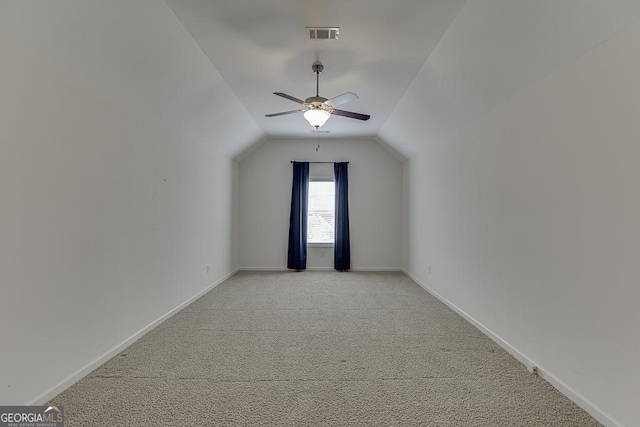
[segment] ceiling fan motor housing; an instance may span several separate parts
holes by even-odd
[[[306,98],[305,103],[306,104],[313,108],[314,107],[318,108],[322,106],[327,100],[328,99],[323,97],[317,96],[312,97]]]

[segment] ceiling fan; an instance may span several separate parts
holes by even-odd
[[[305,109],[300,109],[266,115],[266,117],[273,117],[291,114],[299,112],[304,112],[304,117],[311,125],[317,129],[323,125],[332,115],[336,115],[365,121],[369,119],[369,115],[342,110],[333,107],[356,100],[358,97],[355,93],[347,92],[330,99],[319,96],[319,76],[324,67],[321,62],[316,62],[312,65],[312,69],[316,75],[316,96],[308,97],[304,101],[284,93],[280,92],[274,92],[275,95],[285,98],[300,104],[304,105]]]

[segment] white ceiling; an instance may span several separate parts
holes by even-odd
[[[135,108],[153,118],[169,131],[198,142],[214,146],[225,156],[234,157],[264,137],[263,132],[168,6],[161,0],[0,0],[0,37],[10,37],[30,48],[36,49],[69,69],[70,73],[90,81],[112,98],[117,98],[129,108]]]
[[[231,0],[216,1],[196,0],[165,0],[267,136],[311,136],[313,128],[299,114],[266,119],[265,114],[298,109],[300,105],[271,94],[277,91],[302,99],[315,95],[316,81],[310,65],[318,59],[326,66],[320,77],[320,95],[330,98],[348,91],[357,93],[361,98],[339,108],[372,115],[368,122],[333,116],[322,129],[341,137],[376,135],[464,3],[464,0]],[[306,40],[306,26],[340,26],[340,40]]]
[[[461,128],[640,19],[639,0],[179,0],[0,0],[0,36],[11,37],[43,52],[85,78],[159,120],[176,133],[216,146],[226,155],[233,158],[268,136],[317,137],[300,114],[266,119],[265,114],[296,109],[297,104],[272,95],[277,90],[302,99],[315,94],[315,78],[310,65],[318,59],[326,65],[320,81],[320,94],[329,98],[351,90],[361,98],[340,108],[372,115],[367,122],[333,116],[324,128],[332,133],[321,137],[377,137],[409,158],[427,144],[445,141]],[[340,26],[340,39],[334,42],[305,40],[305,26]]]
[[[426,62],[381,130],[379,136],[407,157],[413,156],[427,144],[444,142],[469,123],[540,81],[550,74],[640,19],[640,0],[470,0],[465,5]]]

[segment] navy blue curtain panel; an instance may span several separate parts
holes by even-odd
[[[348,188],[348,162],[334,163],[335,197],[335,232],[334,255],[334,269],[341,271],[346,271],[350,270],[350,246],[349,223]]]
[[[291,202],[287,268],[300,271],[306,269],[307,251],[307,228],[308,206],[309,170],[309,162],[293,162],[293,180]]]

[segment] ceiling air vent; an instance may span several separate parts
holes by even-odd
[[[339,37],[339,27],[306,27],[307,31],[307,38],[313,40],[337,40]]]

